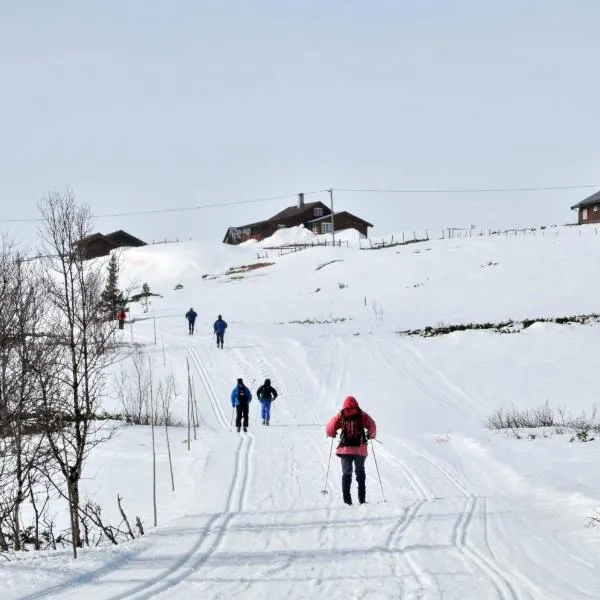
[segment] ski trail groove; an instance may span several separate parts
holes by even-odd
[[[424,483],[410,468],[405,462],[391,454],[387,450],[381,449],[377,453],[384,458],[384,460],[405,477],[409,484],[413,489],[419,499],[424,499],[433,498],[434,494],[430,491]]]
[[[225,511],[213,516],[204,528],[203,532],[192,548],[181,557],[170,569],[135,589],[123,594],[112,596],[109,600],[146,600],[170,590],[192,576],[211,559],[227,535],[231,522],[244,508],[246,504],[251,472],[250,465],[250,460],[254,445],[254,436],[243,435],[240,439],[236,453],[236,460],[234,473],[228,494]],[[204,551],[203,547],[211,535],[215,536]]]
[[[495,558],[487,540],[487,504],[483,502],[483,499],[471,493],[456,474],[452,472],[451,468],[414,446],[402,441],[403,446],[409,451],[427,462],[436,468],[459,490],[466,500],[465,506],[455,525],[452,537],[452,542],[467,559],[488,577],[501,599],[509,598],[513,600],[517,600],[521,597],[509,580],[502,567]],[[478,507],[481,503],[481,508],[480,512],[485,539],[485,545],[490,555],[490,559],[469,540],[469,530]]]
[[[502,572],[500,566],[487,559],[484,555],[468,542],[468,535],[469,529],[474,517],[478,503],[478,498],[471,496],[466,499],[465,507],[460,516],[455,526],[452,538],[452,544],[473,564],[486,575],[492,584],[501,600],[507,599],[518,600],[520,597],[517,593],[512,585]]]
[[[399,558],[397,552],[401,551],[407,565],[413,577],[422,590],[424,587],[419,571],[422,571],[419,566],[408,554],[402,547],[399,541],[401,537],[409,528],[415,520],[422,506],[426,503],[426,499],[424,497],[410,506],[405,510],[404,517],[392,530],[389,535],[386,543],[386,547],[389,552],[394,553],[395,559],[393,568],[394,578],[400,578],[398,566]],[[402,598],[409,598],[405,585],[403,585]],[[421,596],[419,595],[415,600]]]
[[[223,428],[228,429],[231,427],[225,415],[209,376],[196,350],[192,346],[187,346],[188,351],[194,365],[202,381],[204,387],[206,391],[209,402],[217,420]]]
[[[290,374],[294,384],[297,390],[297,396],[301,399],[304,404],[309,415],[312,420],[313,424],[317,425],[320,424],[318,419],[314,413],[312,404],[309,401],[307,396],[298,379],[293,369]],[[279,351],[276,351],[276,355],[284,365],[288,363],[284,358]]]

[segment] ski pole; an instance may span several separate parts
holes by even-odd
[[[212,350],[212,348],[214,344],[214,334],[213,334],[211,342],[210,350]]]
[[[230,424],[230,431],[231,431],[233,426],[233,422],[235,411],[235,407],[233,407],[232,410],[232,414]]]
[[[321,492],[323,495],[328,494],[327,487],[328,475],[330,467],[333,445],[335,438],[332,438],[327,469],[326,473],[325,484],[324,488]]]
[[[374,443],[373,445],[373,440],[371,440],[371,447],[373,452],[373,456],[375,463],[376,468],[379,481],[382,493],[383,501],[387,502],[386,498],[385,497],[384,490],[380,474],[376,457],[375,448]]]

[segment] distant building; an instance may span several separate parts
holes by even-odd
[[[299,194],[297,205],[286,208],[269,219],[254,223],[233,227],[229,227],[223,240],[224,243],[235,245],[250,239],[261,240],[271,236],[279,229],[297,226],[303,226],[316,234],[332,233],[332,219],[330,207],[321,202],[313,202],[305,203],[303,194]],[[365,238],[368,234],[368,228],[374,225],[350,213],[344,211],[333,214],[333,223],[336,231],[353,228],[359,231]]]
[[[577,204],[573,205],[570,209],[574,210],[578,210],[578,224],[595,223],[600,223],[600,190]]]
[[[146,245],[146,243],[139,239],[122,230],[119,230],[108,234],[95,233],[79,240],[76,245],[81,255],[84,259],[90,259],[108,255],[113,250],[120,247],[137,247]]]

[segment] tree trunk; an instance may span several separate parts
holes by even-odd
[[[71,529],[71,535],[74,558],[77,558],[77,548],[82,547],[80,522],[79,513],[80,494],[79,493],[79,480],[74,473],[67,481]]]

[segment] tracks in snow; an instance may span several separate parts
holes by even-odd
[[[218,423],[225,429],[229,429],[232,425],[228,421],[223,408],[219,400],[213,385],[207,372],[195,348],[191,345],[187,345],[187,349],[188,353],[205,389],[207,397],[211,406],[214,415]]]
[[[232,521],[247,508],[247,501],[252,475],[252,458],[256,438],[251,434],[244,434],[239,436],[236,452],[234,473],[228,491],[226,505],[223,512],[212,515],[200,529],[195,542],[168,568],[156,576],[125,592],[110,596],[108,600],[144,600],[155,597],[171,590],[191,577],[197,575],[200,570],[204,568],[219,549],[228,535]],[[196,350],[188,345],[189,356],[202,382],[217,422],[225,429],[229,429],[230,425],[209,377]]]
[[[218,550],[228,534],[231,523],[236,516],[246,508],[248,491],[252,472],[251,465],[251,456],[254,444],[254,436],[250,435],[239,436],[239,441],[236,452],[236,458],[234,474],[229,488],[225,512],[213,515],[202,529],[195,544],[186,552],[169,568],[154,578],[135,588],[124,593],[111,596],[109,600],[146,600],[168,591],[195,575],[206,565]]]
[[[517,576],[506,572],[495,556],[489,543],[487,531],[488,525],[487,500],[470,492],[468,487],[450,467],[411,443],[401,442],[401,446],[410,454],[409,459],[405,460],[395,457],[385,450],[378,451],[379,455],[395,470],[404,476],[417,500],[408,508],[402,521],[391,533],[388,542],[389,550],[402,550],[407,564],[419,589],[410,592],[410,598],[442,597],[439,586],[412,555],[417,550],[438,549],[442,551],[453,549],[460,553],[465,563],[485,576],[499,600],[518,600],[524,597],[514,582]],[[461,501],[462,505],[452,527],[448,543],[411,546],[403,543],[403,539],[418,519],[433,520],[434,505],[452,501]],[[479,542],[475,543],[472,529],[478,520],[482,529]]]

